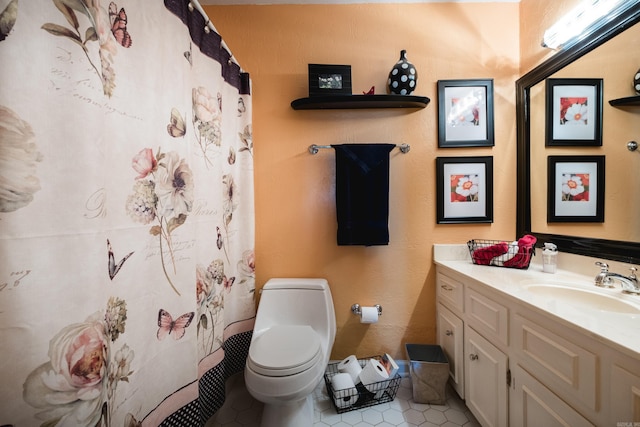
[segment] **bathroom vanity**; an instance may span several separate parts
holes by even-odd
[[[527,270],[522,270],[472,264],[466,245],[434,245],[434,256],[437,272],[436,280],[438,341],[450,359],[450,382],[483,426],[632,426],[640,421],[640,296],[623,294],[618,284],[614,289],[597,288],[593,280],[599,271],[594,258],[560,253],[558,273],[550,274],[542,272],[540,250]],[[629,275],[629,265],[612,263],[610,270]]]

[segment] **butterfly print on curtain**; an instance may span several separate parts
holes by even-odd
[[[158,315],[158,327],[157,336],[158,340],[163,340],[168,335],[173,334],[173,338],[177,340],[181,339],[186,333],[186,329],[191,323],[195,315],[195,312],[186,313],[174,320],[170,313],[163,309],[160,309]]]

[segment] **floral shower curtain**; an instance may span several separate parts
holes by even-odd
[[[223,404],[225,379],[244,367],[255,316],[253,157],[249,76],[240,69],[217,33],[204,30],[208,21],[185,0],[146,1],[120,0],[0,0],[0,311],[0,425],[29,426],[201,426]]]

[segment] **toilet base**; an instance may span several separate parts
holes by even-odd
[[[313,399],[311,394],[304,399],[280,405],[265,404],[263,408],[262,420],[260,426],[263,427],[311,427],[313,424]]]

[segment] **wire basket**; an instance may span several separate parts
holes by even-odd
[[[331,381],[332,377],[339,373],[338,367],[339,363],[333,363],[328,365],[324,377],[327,391],[338,414],[375,405],[388,402],[393,401],[397,393],[401,381],[401,377],[398,373],[392,378],[383,381],[370,384],[365,387],[362,383],[358,383],[355,387],[341,390],[334,390]],[[376,359],[380,361],[383,356],[374,356],[364,359],[356,359],[363,369],[369,359]]]
[[[528,269],[531,259],[535,254],[535,244],[523,246],[518,246],[517,244],[505,242],[507,241],[474,239],[467,242],[473,264],[495,266],[511,268]]]

